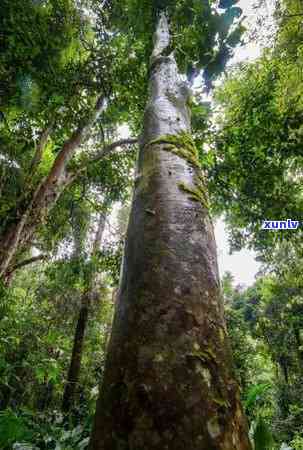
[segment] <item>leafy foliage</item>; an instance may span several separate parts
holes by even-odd
[[[300,93],[302,89],[302,47],[298,27],[300,16],[291,16],[292,12],[298,12],[300,2],[293,1],[283,3],[287,13],[280,23],[274,48],[266,51],[256,62],[240,65],[217,90],[216,97],[218,108],[218,127],[213,141],[214,149],[214,159],[209,171],[210,185],[217,211],[224,211],[232,233],[231,245],[236,250],[247,244],[254,247],[263,256],[282,240],[301,239],[300,229],[296,236],[292,232],[278,233],[267,233],[261,230],[262,220],[281,220],[289,218],[300,218],[302,207],[302,187],[301,178],[302,156],[302,99]]]
[[[131,42],[140,38],[146,43],[144,49],[144,60],[148,60],[152,47],[152,36],[155,26],[155,22],[160,12],[164,10],[170,19],[173,38],[173,42],[171,48],[175,50],[177,60],[181,70],[187,74],[190,80],[202,70],[207,88],[211,87],[212,82],[224,69],[227,61],[233,52],[233,48],[239,43],[241,36],[244,31],[241,21],[238,20],[242,13],[241,8],[235,6],[226,2],[220,6],[225,10],[220,13],[215,9],[213,0],[208,0],[203,2],[178,0],[179,1],[165,0],[160,0],[149,2],[145,2],[142,8],[142,2],[125,0],[117,2],[113,1],[112,14],[113,20],[130,35]],[[142,14],[138,17],[137,10],[142,10]]]
[[[292,285],[294,280],[300,284],[293,271],[287,268],[278,275],[264,276],[258,279],[254,286],[245,290],[235,289],[229,284],[226,290],[226,276],[224,290],[227,300],[227,322],[235,360],[236,372],[240,375],[239,380],[243,389],[242,393],[244,404],[251,426],[251,434],[257,448],[276,448],[277,443],[288,442],[300,436],[302,425],[302,386],[301,377],[302,371],[301,344],[303,326],[301,322],[302,315],[297,308],[301,301],[302,295],[301,290]]]

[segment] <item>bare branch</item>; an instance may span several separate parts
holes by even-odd
[[[138,142],[138,138],[129,138],[125,139],[122,139],[115,142],[107,145],[103,147],[100,151],[96,153],[88,160],[87,160],[80,165],[76,171],[71,174],[68,183],[69,184],[79,177],[86,169],[87,165],[96,162],[112,153],[117,148],[130,145],[135,144]]]
[[[138,142],[138,138],[130,138],[126,139],[122,139],[113,143],[109,144],[102,149],[101,151],[96,153],[89,161],[89,163],[97,161],[110,154],[114,150],[119,147],[123,147],[122,146],[135,144]]]
[[[17,270],[28,265],[35,263],[35,262],[47,259],[47,255],[43,254],[41,254],[34,257],[30,258],[29,258],[18,263],[8,268],[8,274],[10,275]]]

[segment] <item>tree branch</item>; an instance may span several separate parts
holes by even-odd
[[[76,171],[71,174],[68,183],[69,184],[79,177],[85,170],[88,164],[99,161],[101,159],[107,156],[115,150],[116,148],[128,145],[136,144],[138,142],[138,138],[128,138],[126,139],[122,139],[108,145],[104,146],[102,150],[94,154],[90,159],[85,161],[80,165]]]
[[[34,263],[38,261],[47,259],[47,255],[43,254],[41,254],[34,257],[26,259],[8,268],[8,274],[10,275],[17,270],[21,268]]]
[[[125,139],[122,139],[108,145],[104,147],[101,151],[96,153],[88,162],[90,163],[95,162],[110,154],[111,152],[117,148],[122,146],[135,144],[138,142],[138,138],[129,138]]]
[[[33,171],[35,171],[36,167],[39,165],[42,158],[43,152],[46,145],[51,132],[53,128],[53,122],[51,122],[41,133],[39,141],[36,146],[36,150],[30,165],[30,170],[31,176]]]

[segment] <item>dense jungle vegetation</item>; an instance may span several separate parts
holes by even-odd
[[[303,150],[303,9],[302,0],[275,0],[269,20],[263,21],[264,1],[255,2],[256,21],[253,30],[236,0],[0,0],[0,449],[7,450],[248,450],[303,450],[303,262],[302,229],[267,231],[261,229],[263,220],[301,220],[303,205],[302,178]],[[211,217],[213,222],[223,216],[229,231],[230,250],[253,249],[263,266],[251,287],[237,285],[230,272],[221,275],[220,290]],[[257,59],[231,64],[235,49],[251,40],[263,49]]]

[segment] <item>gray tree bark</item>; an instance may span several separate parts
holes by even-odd
[[[169,33],[167,19],[162,14],[155,35],[155,45],[151,60],[150,95],[145,114],[136,182],[128,230],[119,292],[103,382],[97,407],[89,450],[250,450],[246,421],[241,407],[238,388],[231,369],[231,356],[223,313],[216,256],[216,249],[212,224],[208,213],[206,189],[190,134],[190,115],[187,105],[189,90],[179,74],[173,54],[169,54]]]

